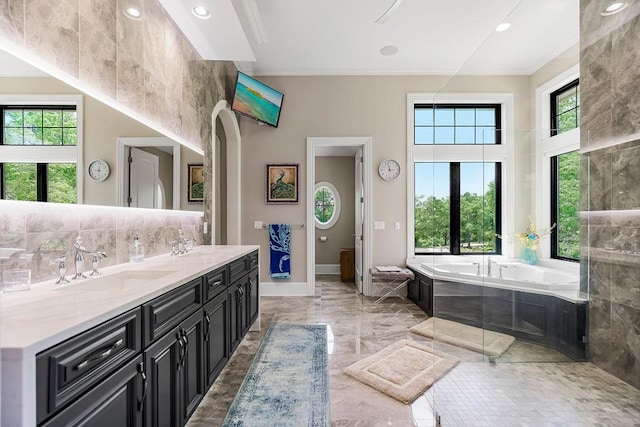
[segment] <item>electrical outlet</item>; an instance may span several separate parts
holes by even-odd
[[[396,230],[400,230],[401,226],[400,227],[400,222],[398,221],[397,220],[394,224],[394,229]]]
[[[203,234],[207,234],[208,232],[208,223],[205,221],[203,225]]]
[[[378,230],[382,230],[385,229],[385,222],[383,221],[374,221],[374,229]]]
[[[254,229],[262,229],[262,225],[263,227],[262,221],[254,221]]]

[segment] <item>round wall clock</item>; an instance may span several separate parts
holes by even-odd
[[[379,175],[382,179],[386,181],[390,181],[394,180],[399,177],[400,171],[400,166],[398,162],[394,160],[390,159],[386,159],[380,163],[378,171]]]
[[[106,180],[109,176],[110,172],[110,168],[108,164],[105,160],[99,159],[91,161],[88,167],[88,175],[92,180],[100,182]]]

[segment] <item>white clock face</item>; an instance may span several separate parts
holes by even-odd
[[[387,181],[390,181],[395,179],[399,176],[400,172],[400,166],[396,160],[388,159],[381,162],[379,166],[379,174],[381,178]]]
[[[91,162],[88,168],[88,173],[90,178],[96,181],[103,181],[107,179],[109,175],[110,171],[109,166],[106,161],[99,159]]]

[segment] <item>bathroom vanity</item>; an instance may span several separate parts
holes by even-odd
[[[35,285],[30,291],[0,296],[0,347],[2,351],[1,426],[62,426],[82,423],[94,426],[184,425],[253,323],[259,327],[259,301],[258,246],[202,246],[184,256],[159,256],[134,264],[128,263],[104,269],[103,276],[62,285],[50,283]]]

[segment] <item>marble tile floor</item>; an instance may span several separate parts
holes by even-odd
[[[338,276],[322,275],[316,277],[316,297],[261,297],[262,331],[248,333],[188,423],[192,427],[220,425],[240,385],[269,323],[327,324],[329,333],[330,391],[332,426],[435,426],[434,413],[439,414],[442,426],[640,426],[640,391],[619,380],[590,363],[571,362],[566,356],[542,347],[518,341],[493,364],[480,354],[412,334],[407,329],[428,317],[410,301],[392,297],[377,305],[374,298],[363,298],[356,293],[352,284],[341,283]],[[402,338],[414,340],[457,356],[461,363],[412,404],[404,405],[385,395],[346,376],[341,369],[376,352]]]

